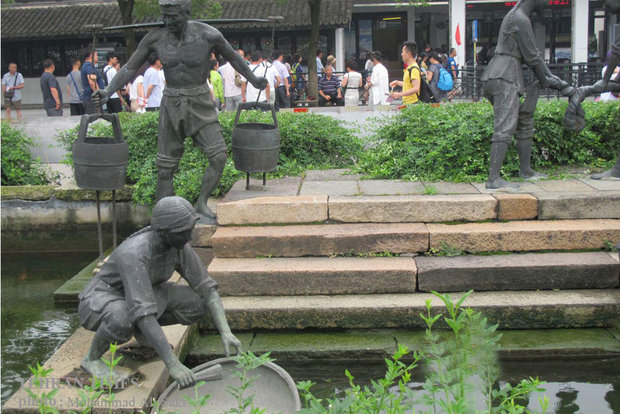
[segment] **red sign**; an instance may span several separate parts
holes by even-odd
[[[570,5],[570,0],[549,0],[549,5],[552,6],[563,6]],[[517,3],[517,1],[505,1],[505,6],[510,7],[514,7]]]

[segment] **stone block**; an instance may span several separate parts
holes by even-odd
[[[573,193],[588,192],[592,192],[596,190],[594,188],[576,179],[569,179],[567,180],[551,180],[539,181],[535,184],[544,191],[549,192],[568,192]]]
[[[339,224],[317,225],[246,227],[219,227],[213,238],[216,257],[244,257],[248,258],[269,257],[329,256],[340,254],[361,254],[387,252],[400,253],[425,252],[428,248],[428,234],[425,224],[407,223],[405,224]]]
[[[437,189],[437,194],[480,194],[479,190],[470,183],[458,183],[452,182],[441,181],[437,182],[423,182],[425,188],[433,187],[436,191]]]
[[[416,182],[397,180],[363,180],[359,181],[360,192],[364,195],[370,196],[393,195],[399,195],[422,194],[424,191],[424,185],[420,182]]]
[[[471,183],[479,192],[485,194],[508,193],[514,193],[519,194],[536,192],[540,192],[545,191],[538,186],[539,181],[535,182],[522,182],[514,181],[520,186],[517,188],[485,189],[485,183]]]
[[[224,297],[223,303],[232,330],[282,329],[331,328],[359,329],[380,328],[420,328],[426,326],[418,314],[426,312],[425,301],[430,299],[435,312],[445,311],[443,302],[432,294],[424,293],[404,294],[312,296],[258,297]],[[620,291],[615,289],[591,290],[547,291],[473,292],[463,304],[480,311],[488,318],[490,323],[499,323],[501,329],[527,329],[604,327],[613,326],[620,310]],[[213,329],[212,321],[206,319],[200,323],[203,328]],[[459,298],[460,294],[456,293],[451,295],[455,301]]]
[[[327,196],[323,195],[315,196],[273,197],[262,197],[218,204],[217,213],[218,225],[269,224],[288,223],[286,224],[321,222],[327,220],[328,216]]]
[[[401,196],[364,196],[351,198],[341,197],[329,197],[329,220],[344,222],[438,222],[461,221],[479,221],[497,218],[496,208],[497,200],[490,195],[472,194],[463,195]]]
[[[209,267],[209,273],[219,284],[218,290],[222,296],[261,296],[359,294],[415,292],[416,274],[415,263],[412,258],[388,257],[362,258],[357,257],[345,258],[332,258],[310,257],[303,258],[215,259]]]
[[[455,225],[435,224],[427,224],[430,235],[430,248],[440,249],[442,242],[469,252],[500,251],[572,250],[581,249],[595,249],[604,248],[604,241],[611,241],[620,240],[620,220],[600,219],[601,220],[515,221],[504,223],[472,223]]]
[[[564,289],[597,289],[614,288],[618,286],[620,274],[620,264],[604,252],[580,253],[513,254],[509,255],[445,257],[419,257],[415,259],[418,269],[418,287],[419,291],[458,292],[471,290],[482,291]]]
[[[498,201],[498,220],[524,220],[537,218],[538,213],[538,202],[536,198],[529,194],[515,194],[497,193],[493,195]]]
[[[35,186],[3,186],[1,188],[1,200],[18,200],[41,201],[50,199],[54,194],[56,187],[43,185]]]
[[[221,201],[222,202],[228,202],[258,197],[289,197],[297,195],[302,181],[302,177],[286,177],[279,179],[269,179],[266,186],[262,186],[262,179],[257,179],[251,178],[250,182],[251,188],[246,191],[246,179],[244,178],[237,181]]]
[[[326,170],[307,170],[304,182],[313,181],[355,181],[361,178],[362,174],[351,174],[350,170],[344,169],[330,169]]]
[[[201,332],[193,337],[187,358],[184,362],[188,366],[196,366],[214,359],[224,357],[225,354],[220,335],[215,331],[208,332]],[[250,350],[250,346],[254,337],[254,333],[239,333],[235,332],[234,334],[240,341],[244,351]]]
[[[303,196],[316,195],[341,196],[350,196],[359,195],[360,192],[357,181],[304,181],[301,187],[299,194]]]
[[[613,219],[620,218],[620,191],[598,191],[594,192],[579,193],[559,192],[534,193],[538,200],[538,215],[539,219]]]
[[[201,224],[198,222],[194,229],[192,233],[192,238],[191,245],[194,247],[212,247],[212,238],[217,229],[217,225],[209,225]]]
[[[579,178],[578,180],[583,183],[599,191],[620,191],[620,179],[609,177],[611,178],[600,180],[594,180],[590,178]]]

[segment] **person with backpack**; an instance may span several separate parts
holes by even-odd
[[[25,84],[23,76],[17,71],[17,64],[12,62],[8,65],[9,72],[5,73],[2,79],[2,90],[5,99],[6,115],[7,119],[10,119],[11,115],[11,108],[15,109],[17,113],[17,118],[21,118],[22,115],[21,110],[21,104],[22,100],[21,91],[24,88]]]
[[[103,80],[100,73],[96,67],[98,60],[97,51],[85,50],[83,62],[81,67],[82,89],[83,87],[82,102],[85,114],[95,114],[95,108],[92,101],[92,96],[95,90],[101,89],[105,88]]]
[[[80,69],[81,65],[80,59],[73,57],[70,61],[72,65],[72,70],[66,77],[66,81],[67,95],[69,96],[70,110],[70,114],[73,116],[81,115],[85,114],[82,102],[82,96],[83,92]]]
[[[416,60],[417,56],[417,44],[413,41],[406,41],[403,45],[401,52],[401,56],[406,66],[403,72],[403,81],[393,81],[389,84],[391,88],[398,86],[402,87],[402,92],[392,92],[391,96],[394,98],[402,98],[403,104],[408,105],[417,103],[420,99],[419,97],[421,85],[421,72]]]
[[[448,92],[452,90],[453,86],[453,78],[443,66],[437,52],[432,51],[429,56],[429,60],[431,64],[426,74],[428,84],[436,101],[440,102],[445,100]]]

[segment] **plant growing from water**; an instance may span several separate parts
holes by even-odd
[[[35,391],[25,386],[25,391],[36,404],[40,414],[52,413],[56,413],[59,411],[48,404],[53,404],[54,400],[54,396],[58,393],[59,389],[55,388],[48,392],[42,391],[42,380],[49,376],[54,369],[46,369],[37,362],[36,367],[28,366],[29,369],[33,375],[32,383],[35,385]]]
[[[408,353],[407,348],[401,345],[393,356],[385,360],[387,367],[385,377],[363,387],[355,384],[353,376],[346,370],[350,388],[344,391],[344,397],[335,397],[323,401],[312,395],[311,388],[314,384],[308,380],[297,384],[306,405],[303,414],[368,413],[461,413],[523,413],[530,412],[521,403],[532,391],[543,391],[540,380],[531,378],[522,380],[519,384],[498,386],[499,371],[497,357],[501,335],[496,332],[497,325],[490,325],[483,314],[461,306],[472,291],[469,291],[455,301],[448,295],[443,295],[433,292],[445,305],[445,314],[434,312],[430,298],[426,303],[426,313],[419,314],[426,324],[425,337],[426,344],[421,351],[413,352],[413,363],[407,365],[401,361]],[[408,387],[414,369],[419,362],[424,366],[426,377],[420,392],[416,392]],[[548,398],[539,398],[542,414],[547,410]],[[434,328],[438,322],[448,327],[447,331],[438,332]]]
[[[245,414],[246,412],[252,414],[258,414],[265,413],[265,410],[255,407],[253,403],[254,395],[245,396],[245,393],[255,380],[257,376],[249,376],[251,371],[269,362],[275,361],[270,357],[270,353],[266,353],[259,356],[256,355],[249,351],[237,355],[230,358],[237,362],[238,370],[233,372],[233,376],[239,379],[240,383],[238,387],[229,386],[228,390],[229,394],[233,396],[237,402],[237,407],[227,411],[231,414]]]
[[[187,396],[182,397],[189,403],[192,408],[191,414],[200,414],[201,408],[207,405],[207,401],[212,397],[207,394],[203,395],[199,395],[198,389],[207,383],[204,381],[199,381],[194,387],[195,395],[193,399]],[[159,412],[164,412],[162,411],[156,411]]]

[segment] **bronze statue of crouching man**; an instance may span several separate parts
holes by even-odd
[[[199,217],[190,203],[182,198],[173,196],[162,198],[153,209],[151,225],[130,236],[112,253],[99,272],[80,294],[79,314],[81,326],[96,333],[88,352],[80,366],[94,376],[108,378],[110,370],[101,359],[111,343],[121,343],[129,341],[134,335],[141,344],[154,348],[165,364],[170,374],[182,388],[191,387],[197,380],[190,369],[184,366],[172,352],[161,326],[176,324],[190,325],[198,322],[206,315],[210,313],[219,332],[227,355],[232,344],[241,353],[241,345],[238,339],[231,333],[217,289],[217,284],[208,274],[202,262],[190,244],[192,232]],[[189,286],[168,282],[175,270],[188,282]]]

